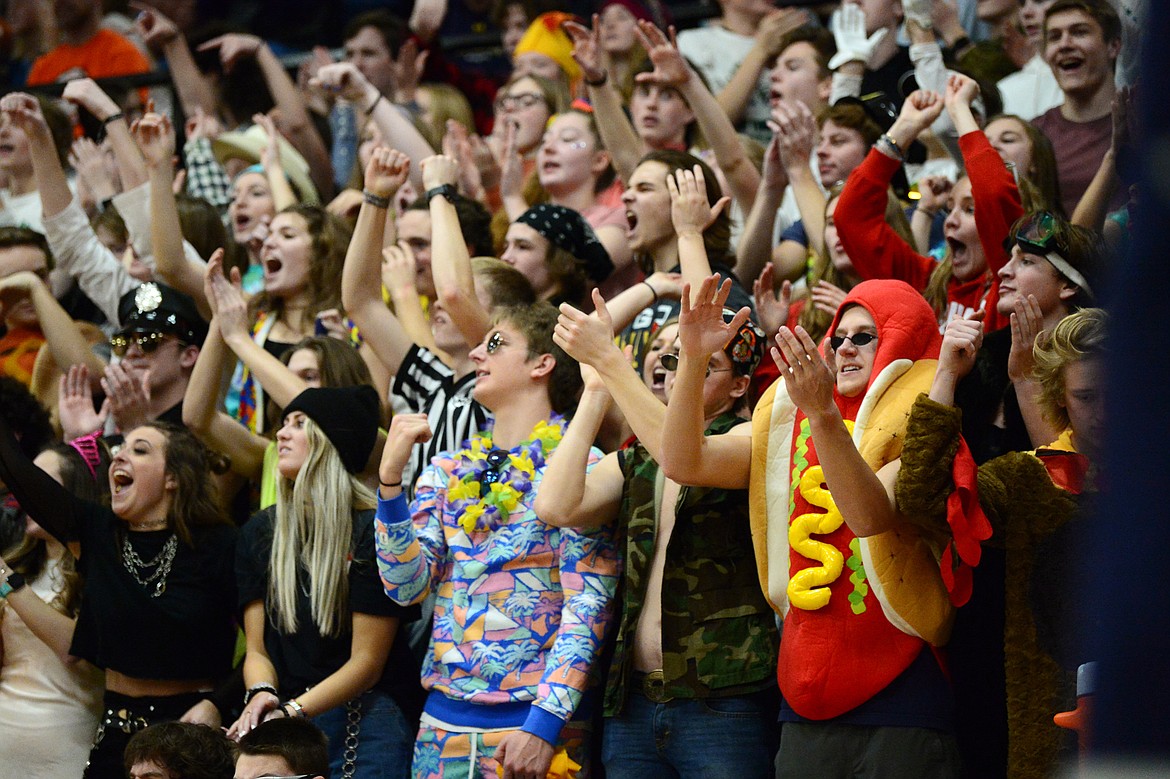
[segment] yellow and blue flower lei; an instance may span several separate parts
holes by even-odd
[[[547,421],[542,421],[535,426],[529,438],[511,450],[505,452],[493,446],[491,429],[486,430],[473,436],[466,447],[455,456],[455,463],[448,486],[447,499],[455,519],[467,534],[493,530],[520,505],[525,495],[531,491],[537,472],[543,468],[548,457],[562,439],[566,422],[563,416],[554,413]],[[490,472],[496,476],[495,481],[484,478]],[[499,461],[494,465],[488,458]]]

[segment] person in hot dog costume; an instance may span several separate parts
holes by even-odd
[[[1052,715],[1073,707],[1076,667],[1092,658],[1085,654],[1084,639],[1100,618],[1087,608],[1087,589],[1098,572],[1083,564],[1083,550],[1093,527],[1084,517],[1098,499],[1100,479],[1094,465],[1103,434],[1102,401],[1106,316],[1100,308],[1084,308],[1068,316],[1036,339],[1033,376],[1040,386],[1039,402],[1047,418],[1063,431],[1056,440],[1031,452],[1011,452],[982,464],[977,470],[978,502],[960,506],[950,500],[956,476],[974,465],[960,439],[961,413],[954,406],[954,385],[971,369],[982,338],[981,323],[958,319],[947,326],[938,372],[928,395],[917,399],[908,424],[896,488],[897,506],[915,521],[922,533],[949,545],[953,527],[989,521],[994,533],[986,543],[1005,549],[1004,677],[1006,688],[1008,736],[1007,775],[1015,779],[1040,779],[1054,774],[1062,758],[1073,758],[1071,734],[1055,726]]]
[[[706,307],[684,308],[680,320],[680,365],[663,432],[668,475],[683,482],[731,488],[749,485],[753,537],[762,587],[770,603],[784,618],[778,673],[783,726],[776,775],[805,777],[813,766],[819,775],[957,776],[958,760],[952,732],[953,700],[935,648],[946,642],[954,610],[940,572],[941,549],[933,547],[893,508],[892,487],[909,409],[916,396],[930,387],[940,343],[936,318],[921,294],[902,281],[874,280],[855,286],[837,312],[822,354],[803,328],[781,328],[774,353],[782,378],[763,395],[754,413],[750,434],[699,437],[687,420],[699,413],[696,391],[679,391],[693,363],[700,379],[707,357],[697,347],[711,348],[717,339],[687,336],[693,318]],[[712,332],[718,327],[713,314],[705,317]]]

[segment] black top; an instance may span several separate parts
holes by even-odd
[[[402,629],[404,622],[419,619],[419,606],[402,607],[385,596],[378,570],[374,536],[374,509],[354,513],[352,551],[348,574],[350,611],[363,614],[399,618],[400,625],[381,676],[375,687],[391,695],[407,711],[419,708],[421,697],[420,669],[410,651]],[[352,634],[350,625],[345,624],[339,637],[322,636],[313,620],[308,594],[311,583],[303,568],[298,590],[297,613],[298,630],[292,634],[282,633],[268,616],[264,645],[278,676],[281,698],[294,697],[334,673],[350,658]],[[241,610],[252,602],[266,600],[275,514],[275,506],[257,513],[243,528],[236,556],[236,576],[239,583],[239,603]]]
[[[22,454],[6,422],[0,417],[0,479],[6,482],[29,516],[60,541],[80,540],[81,548],[78,569],[85,581],[71,653],[103,668],[137,678],[179,680],[207,679],[223,676],[231,669],[236,636],[233,609],[235,590],[232,563],[236,532],[229,524],[192,528],[194,547],[179,543],[164,591],[158,598],[136,581],[123,562],[122,545],[126,537],[141,560],[156,559],[170,535],[170,531],[127,532],[125,523],[107,507],[77,499]]]

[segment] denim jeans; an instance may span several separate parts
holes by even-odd
[[[602,757],[608,779],[665,779],[672,776],[681,779],[755,779],[772,776],[778,729],[766,694],[698,700],[690,699],[655,703],[632,689],[621,716],[605,717]]]
[[[409,779],[414,739],[414,732],[396,703],[388,694],[371,689],[354,700],[360,710],[360,721],[357,727],[356,758],[354,776],[358,779]],[[346,759],[347,726],[350,719],[350,707],[343,704],[314,717],[313,721],[328,737],[331,774],[340,779]]]

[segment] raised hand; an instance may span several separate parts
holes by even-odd
[[[602,57],[600,45],[600,28],[599,15],[594,13],[590,29],[575,21],[567,21],[562,24],[562,28],[570,38],[574,45],[572,56],[581,68],[585,81],[597,82],[606,77],[607,73],[602,63]]]
[[[225,72],[230,73],[234,67],[241,59],[255,57],[265,44],[261,38],[253,35],[241,33],[230,33],[213,38],[198,46],[198,51],[205,51],[218,50],[221,63]]]
[[[381,276],[383,285],[392,293],[396,290],[413,293],[417,290],[417,264],[413,251],[406,241],[399,241],[396,245],[384,247],[382,251],[383,259]]]
[[[456,160],[459,168],[459,188],[462,193],[473,199],[482,199],[484,188],[484,180],[476,150],[478,145],[486,155],[485,163],[494,173],[496,182],[499,178],[500,169],[490,150],[478,135],[470,134],[463,124],[453,119],[447,119],[446,130],[442,143],[442,153]]]
[[[953,112],[957,106],[962,106],[969,108],[974,100],[980,93],[979,85],[974,79],[959,73],[951,73],[947,80],[945,95],[945,106],[949,112]]]
[[[447,184],[454,185],[458,178],[458,166],[454,159],[445,155],[434,155],[421,161],[422,175],[424,187],[428,190]]]
[[[351,62],[339,62],[321,66],[318,70],[316,76],[310,80],[310,84],[327,92],[351,102],[360,102],[365,101],[369,92],[373,87],[361,72]]]
[[[899,145],[904,153],[916,137],[927,129],[941,114],[944,107],[944,100],[938,93],[927,90],[917,90],[907,97],[897,118],[888,133]]]
[[[365,190],[377,196],[391,198],[398,192],[409,176],[410,160],[405,154],[397,150],[378,145],[371,156],[366,168],[364,179]]]
[[[690,284],[684,285],[679,320],[679,339],[682,351],[689,357],[704,359],[726,346],[750,315],[750,308],[742,307],[730,322],[725,322],[723,316],[724,305],[731,291],[731,279],[726,279],[721,285],[717,274],[703,280],[696,294],[694,304],[690,302]]]
[[[147,113],[141,118],[135,121],[131,128],[131,132],[148,166],[153,169],[165,166],[169,169],[172,164],[175,148],[175,133],[169,117],[154,113]]]
[[[937,373],[951,377],[956,381],[969,374],[974,365],[976,354],[981,346],[983,338],[983,312],[977,312],[970,317],[953,319],[945,327],[940,353]]]
[[[1010,318],[1011,335],[1012,339],[1008,360],[1008,375],[1011,382],[1032,381],[1035,365],[1033,348],[1036,339],[1043,329],[1043,317],[1037,298],[1031,294],[1025,298],[1016,300]]]
[[[518,129],[518,123],[513,120],[507,120],[504,135],[504,142],[500,168],[499,192],[502,198],[514,197],[521,198],[524,180],[523,163],[516,141]]]
[[[142,2],[131,2],[130,6],[139,12],[135,22],[135,28],[141,38],[152,51],[159,51],[180,36],[180,31],[174,22],[154,7]]]
[[[753,294],[760,323],[765,333],[776,333],[788,319],[790,310],[792,294],[792,283],[787,280],[783,281],[778,295],[775,291],[775,273],[773,263],[768,262],[753,284]]]
[[[774,362],[779,366],[789,395],[795,404],[808,416],[835,408],[833,393],[835,386],[835,374],[829,363],[820,353],[811,337],[802,327],[798,326],[793,330],[783,326],[776,335],[776,346],[771,349]]]
[[[932,215],[937,213],[944,208],[954,184],[948,177],[939,175],[940,176],[927,176],[919,179],[918,186],[920,198],[917,204],[917,209]]]
[[[205,274],[204,285],[205,296],[225,342],[229,342],[234,337],[251,338],[251,331],[246,303],[241,287],[239,269],[232,268],[230,280],[225,276],[223,262],[224,254],[223,249],[217,249],[212,255],[208,262]]]
[[[580,363],[596,366],[615,350],[612,320],[604,298],[595,287],[592,293],[596,316],[591,316],[567,303],[562,303],[559,308],[560,312],[557,324],[554,329],[553,340],[572,357]]]
[[[790,103],[782,101],[772,111],[769,126],[774,132],[780,159],[786,171],[799,167],[807,168],[816,143],[817,133],[816,120],[811,111],[803,102]]]
[[[125,433],[149,421],[150,416],[149,412],[150,396],[149,382],[150,370],[132,371],[119,364],[107,365],[100,383],[109,404],[109,410],[119,431]]]
[[[77,173],[79,183],[88,189],[95,203],[101,203],[117,194],[118,188],[107,165],[105,154],[101,148],[88,137],[80,137],[73,142],[69,157],[70,163]]]
[[[73,79],[67,83],[62,94],[63,99],[85,109],[97,119],[103,120],[118,113],[119,108],[116,102],[106,94],[94,80],[89,78]]]
[[[223,127],[216,117],[203,111],[202,107],[196,106],[193,114],[187,120],[185,124],[185,133],[187,141],[192,141],[202,139],[213,140],[223,132]]]
[[[645,20],[639,20],[636,31],[639,41],[645,49],[653,67],[653,71],[649,73],[639,73],[634,79],[639,83],[655,83],[663,86],[680,87],[688,82],[691,77],[690,67],[679,51],[674,26],[669,27],[669,38],[654,24]]]
[[[415,38],[410,37],[400,47],[397,55],[391,63],[392,76],[395,87],[394,101],[400,103],[409,103],[416,98],[418,86],[421,80],[429,52],[424,50],[420,52]]]
[[[876,31],[870,36],[866,37],[866,16],[860,5],[845,2],[841,4],[838,10],[834,13],[830,27],[834,36],[837,52],[829,61],[828,66],[830,70],[835,70],[848,62],[859,62],[868,65],[877,47],[889,32],[885,27]]]
[[[253,122],[265,131],[267,142],[260,154],[260,160],[262,167],[266,170],[279,169],[281,165],[280,140],[281,136],[270,116],[264,113],[255,113],[252,118]]]
[[[412,448],[417,444],[429,441],[433,434],[425,414],[396,414],[391,422],[379,467],[379,479],[382,484],[383,496],[388,497],[385,492],[401,490],[404,470],[409,461]]]
[[[730,202],[730,198],[726,196],[721,197],[714,206],[710,206],[707,197],[705,178],[701,166],[695,165],[693,170],[680,169],[666,176],[667,185],[671,198],[671,216],[676,233],[681,236],[686,233],[702,234]]]
[[[58,415],[62,430],[63,440],[67,441],[86,435],[103,428],[110,412],[110,401],[108,397],[103,401],[100,409],[94,410],[92,388],[88,369],[84,364],[72,365],[60,378],[58,390]]]
[[[39,103],[33,96],[26,93],[14,92],[0,98],[0,113],[28,135],[39,134],[48,135],[49,129]]]
[[[835,315],[847,296],[846,291],[822,279],[818,281],[810,291],[810,300],[817,309],[830,315]]]
[[[777,57],[781,53],[788,34],[811,20],[808,10],[792,8],[780,8],[766,14],[760,22],[755,36],[757,45],[762,47],[769,59]]]

